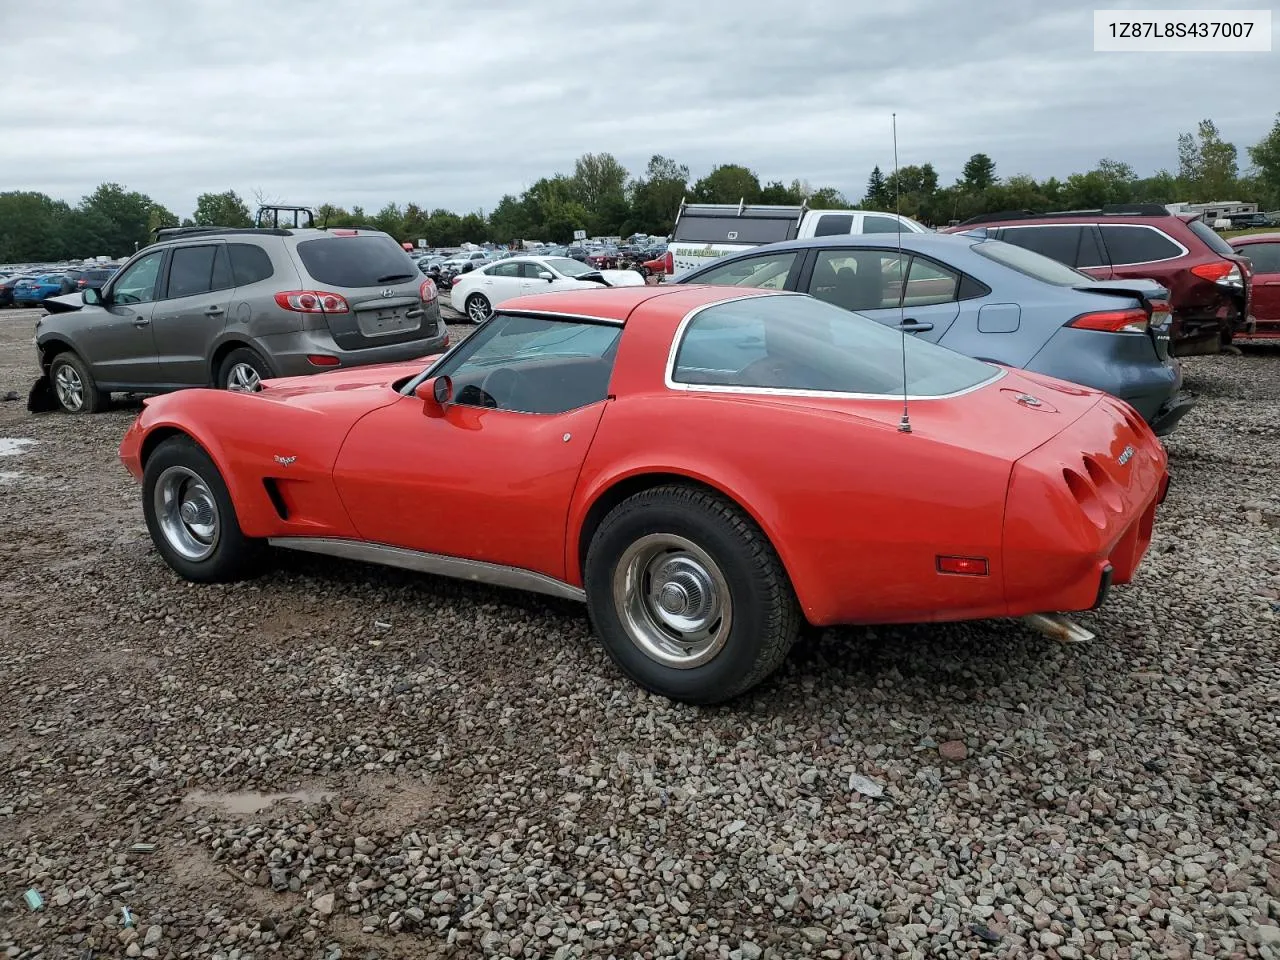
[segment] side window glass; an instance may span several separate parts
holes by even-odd
[[[484,272],[489,275],[497,277],[513,278],[518,276],[519,272],[519,264],[503,263],[486,269]]]
[[[1000,235],[1001,240],[1036,252],[1069,266],[1074,266],[1076,262],[1077,252],[1081,245],[1081,234],[1087,232],[1092,238],[1092,230],[1087,231],[1080,225],[1054,225],[1005,228]]]
[[[261,248],[253,244],[235,243],[227,243],[226,248],[230,261],[235,286],[242,287],[270,278],[274,272],[269,255]]]
[[[920,306],[946,303],[956,300],[959,283],[959,275],[935,263],[915,256],[911,261],[907,276],[906,292],[902,302],[903,307]]]
[[[539,279],[539,274],[543,272],[550,272],[549,268],[536,263],[528,262],[524,262],[519,265],[520,269],[520,276],[526,279]]]
[[[212,245],[180,247],[173,250],[171,258],[166,296],[170,300],[209,292],[211,288],[213,265],[216,247]]]
[[[577,323],[498,314],[471,336],[441,372],[452,378],[455,403],[532,414],[558,414],[606,399],[617,343],[623,328],[612,325]]]
[[[1096,231],[1092,226],[1087,226],[1082,229],[1076,261],[1074,265],[1078,268],[1099,267],[1107,265],[1106,255],[1099,242]]]
[[[814,236],[819,237],[824,236],[847,235],[852,232],[854,218],[852,214],[827,214],[820,217],[816,226]]]
[[[1111,264],[1117,266],[1152,262],[1175,258],[1181,255],[1182,250],[1172,239],[1154,228],[1140,225],[1101,224],[1099,228],[1103,243],[1106,248]]]
[[[1251,260],[1255,272],[1269,274],[1280,273],[1280,243],[1254,243],[1242,247],[1236,251]]]
[[[764,318],[759,316],[747,318],[704,310],[689,327],[679,348],[676,369],[676,379],[682,382],[715,385],[738,385],[749,381],[743,379],[742,372],[767,358]]]
[[[155,299],[155,289],[160,267],[164,257],[164,251],[157,251],[140,259],[127,269],[112,287],[112,299],[117,304],[132,304],[150,302]]]
[[[218,291],[230,289],[235,286],[228,253],[224,243],[215,247],[215,253],[212,274],[211,291]]]
[[[864,215],[862,232],[867,234],[876,233],[897,233],[900,229],[904,232],[908,232],[905,226],[900,226],[898,221],[890,217],[871,215]]]
[[[845,309],[855,311],[874,310],[897,303],[897,290],[899,286],[899,262],[896,253],[877,250],[848,249],[819,251],[807,292],[817,298]]]
[[[787,277],[797,256],[797,252],[789,251],[763,256],[746,258],[723,266],[711,268],[697,277],[696,282],[716,285],[785,290]]]

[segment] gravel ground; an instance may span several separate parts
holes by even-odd
[[[829,631],[796,650],[776,678],[726,709],[680,707],[638,691],[611,668],[575,604],[301,555],[282,556],[276,571],[253,583],[209,588],[183,584],[160,561],[145,533],[136,486],[116,460],[116,446],[137,405],[90,418],[27,414],[33,313],[0,312],[0,391],[22,396],[0,409],[0,755],[0,949],[8,957],[433,958],[460,957],[821,957],[1280,958],[1280,346],[1187,362],[1189,384],[1203,399],[1169,443],[1175,484],[1138,580],[1081,622],[1100,635],[1091,646],[1064,648],[1011,623]],[[44,896],[39,912],[23,903],[28,888]]]

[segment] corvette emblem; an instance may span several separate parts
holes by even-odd
[[[274,458],[277,463],[283,466],[288,466],[292,464],[296,461],[297,457],[296,455],[288,456],[275,455]]]
[[[1131,445],[1127,445],[1122,452],[1117,458],[1118,463],[1122,466],[1126,465],[1135,453],[1134,447]]]
[[[1017,401],[1029,406],[1037,407],[1041,405],[1041,401],[1037,398],[1028,394],[1019,394],[1016,398]]]

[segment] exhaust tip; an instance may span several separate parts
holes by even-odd
[[[1096,638],[1095,634],[1075,623],[1062,614],[1052,613],[1031,614],[1022,618],[1024,623],[1043,635],[1065,644],[1075,644],[1089,642]]]

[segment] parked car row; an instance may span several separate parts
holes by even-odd
[[[0,273],[0,307],[34,307],[51,297],[56,297],[92,286],[99,287],[118,269],[115,264],[107,266],[48,268],[28,268],[6,275]]]

